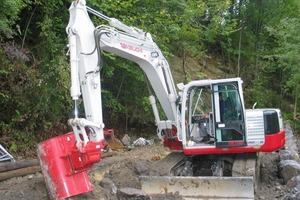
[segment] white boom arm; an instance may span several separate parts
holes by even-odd
[[[176,90],[168,63],[161,51],[153,40],[150,34],[136,28],[125,25],[113,18],[109,18],[102,14],[86,6],[86,2],[82,0],[71,3],[70,12],[70,20],[67,29],[69,40],[72,85],[71,88],[71,95],[75,103],[75,112],[76,114],[76,103],[82,93],[86,115],[86,119],[80,118],[76,115],[74,119],[69,120],[78,139],[78,143],[82,143],[80,138],[87,138],[82,142],[85,144],[89,141],[84,127],[90,128],[94,136],[91,140],[97,141],[103,138],[103,130],[104,126],[102,116],[101,90],[100,79],[100,66],[97,65],[99,59],[97,55],[101,50],[106,51],[137,63],[141,69],[145,72],[167,117],[167,120],[161,120],[158,113],[154,96],[149,97],[153,110],[158,129],[158,135],[164,129],[171,128],[173,123],[180,127],[179,118],[180,116],[177,104],[178,95]],[[95,28],[88,15],[87,10],[109,22],[111,26],[102,25]]]
[[[100,69],[97,65],[98,60],[97,51],[95,51],[95,42],[93,32],[95,28],[91,21],[89,20],[87,12],[84,8],[86,2],[79,2],[77,5],[74,1],[69,9],[70,13],[70,19],[66,30],[68,34],[69,42],[71,76],[71,88],[70,90],[71,96],[75,103],[75,108],[74,112],[75,118],[69,120],[69,124],[72,126],[77,142],[77,146],[80,150],[81,147],[86,145],[89,140],[97,142],[104,139],[103,129],[104,127],[102,113],[101,87],[100,80]],[[82,92],[85,112],[85,118],[79,118],[77,103]],[[87,127],[91,132],[88,137],[87,131]]]
[[[150,100],[159,130],[170,128],[170,130],[172,126],[178,119],[178,112],[176,102],[178,97],[171,73],[168,63],[155,43],[151,38],[150,34],[146,33],[144,39],[136,37],[136,35],[120,31],[112,27],[102,25],[96,28],[100,35],[100,42],[101,50],[113,53],[119,56],[135,62],[145,73],[152,86],[159,101],[166,115],[168,120],[164,121],[160,120],[157,109],[154,96],[150,96]]]

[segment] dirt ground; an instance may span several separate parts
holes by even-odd
[[[100,163],[95,164],[91,171],[89,173],[94,189],[92,192],[76,196],[68,199],[77,200],[87,199],[108,200],[113,200],[117,198],[115,193],[116,189],[125,188],[135,188],[140,189],[139,174],[143,172],[143,167],[150,165],[150,163],[155,162],[166,156],[170,151],[161,144],[154,144],[148,146],[138,147],[128,150],[118,150],[115,155],[103,158]],[[11,200],[48,200],[49,198],[42,174],[37,172],[36,174],[19,177],[0,182],[0,199]],[[278,152],[273,153],[267,153],[262,156],[261,167],[261,175],[258,190],[256,193],[255,199],[271,200],[277,199],[281,199],[287,192],[282,180],[278,176],[277,172]],[[169,193],[168,195],[152,197],[152,199],[162,199],[166,200],[170,199],[181,199],[177,196]]]

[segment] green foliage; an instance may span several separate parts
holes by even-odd
[[[236,27],[231,29],[234,31],[226,37],[222,37],[220,43],[222,47],[223,61],[228,68],[228,73],[237,74],[238,66],[240,69],[240,75],[244,81],[246,101],[248,103],[248,107],[257,101],[259,107],[279,107],[286,111],[290,110],[291,106],[283,101],[289,100],[290,103],[297,90],[294,83],[298,82],[299,67],[297,67],[299,51],[299,39],[298,41],[299,25],[296,19],[299,17],[299,1],[293,0],[283,1],[259,0],[253,1],[233,1],[228,7],[228,14],[225,18],[225,22],[229,20],[236,20]]]
[[[297,103],[300,98],[300,88],[299,84],[300,80],[300,69],[299,64],[300,60],[299,56],[300,52],[300,39],[299,34],[300,28],[300,21],[297,16],[297,18],[285,18],[279,21],[276,27],[266,27],[270,35],[274,40],[275,44],[273,48],[266,57],[274,61],[280,69],[281,71],[281,77],[282,93],[286,99],[294,99],[293,111],[288,108],[285,110],[289,110],[294,113],[294,118],[297,118],[297,112],[300,108],[299,104]]]
[[[68,11],[63,6],[62,2],[55,1],[51,2],[27,1],[28,10],[23,10],[22,15],[27,16],[26,12],[31,12],[33,7],[37,8],[29,15],[33,15],[31,22],[29,18],[21,18],[21,22],[26,19],[25,24],[20,23],[20,30],[19,34],[23,37],[23,41],[29,41],[24,45],[30,48],[25,48],[18,45],[18,37],[12,42],[6,42],[1,44],[0,61],[1,69],[0,76],[1,80],[0,87],[0,105],[3,109],[1,110],[0,123],[1,137],[8,138],[4,142],[11,151],[27,154],[29,149],[35,150],[35,145],[40,141],[45,139],[65,132],[66,128],[66,122],[68,118],[68,111],[71,106],[71,101],[69,97],[69,80],[68,63],[63,53],[63,49],[66,39],[64,30],[65,24],[62,17],[56,14],[60,10],[67,15]],[[19,18],[16,13],[15,19]],[[26,25],[29,25],[27,30]]]
[[[25,1],[21,0],[3,0],[2,2],[1,0],[0,13],[0,42],[2,38],[12,38],[16,33],[16,32],[20,31],[19,26],[20,25],[15,24],[16,22],[19,18],[19,14],[21,11],[26,5]]]
[[[56,62],[56,70],[50,73],[46,73],[40,69],[40,66],[36,63],[28,67],[25,60],[17,59],[20,53],[17,54],[17,50],[21,51],[18,46],[14,46],[15,51],[9,52],[9,48],[4,48],[5,51],[0,53],[0,65],[3,66],[0,75],[1,82],[0,85],[0,92],[1,96],[0,101],[1,110],[0,123],[1,136],[7,138],[7,146],[10,146],[15,151],[26,153],[29,148],[34,148],[35,144],[45,136],[41,136],[46,130],[56,126],[62,120],[67,121],[67,117],[65,111],[65,107],[68,107],[69,100],[65,98],[68,90],[66,85],[69,85],[68,77],[66,77],[65,72],[66,62],[63,60]],[[54,75],[56,80],[60,80],[54,82],[50,80]],[[57,90],[57,88],[61,88],[63,90]],[[6,46],[11,46],[10,44],[6,44]]]
[[[149,123],[153,126],[153,117],[152,110],[149,104],[149,108],[145,108],[145,96],[148,96],[148,90],[145,83],[144,76],[142,72],[137,65],[124,59],[105,53],[103,71],[103,78],[102,82],[103,88],[102,92],[103,102],[106,108],[105,109],[106,122],[107,126],[114,127],[119,126],[119,124],[124,124],[126,128],[126,132],[136,124],[142,123]],[[142,109],[145,112],[141,112]]]
[[[88,0],[87,4],[106,15],[117,19],[130,26],[134,26],[150,33],[167,58],[171,59],[179,57],[178,61],[171,66],[171,70],[178,71],[186,80],[210,78],[203,69],[181,69],[188,59],[197,59],[197,64],[209,57],[219,57],[221,61],[211,60],[208,66],[213,65],[224,66],[224,73],[219,76],[228,77],[240,75],[244,82],[247,107],[251,107],[256,101],[259,107],[279,107],[289,114],[294,107],[299,115],[299,104],[295,103],[299,96],[299,84],[300,78],[299,65],[299,25],[300,4],[298,0],[255,0],[251,1],[239,0],[230,0],[220,1],[216,0],[174,1],[130,0],[126,1],[116,0]],[[67,128],[66,123],[72,104],[69,94],[70,81],[68,60],[64,50],[67,43],[67,35],[65,31],[69,17],[68,11],[71,1],[53,0],[46,1],[36,0],[3,0],[0,9],[0,102],[1,109],[0,122],[0,136],[7,147],[14,152],[26,152],[29,148],[34,149],[35,144],[40,141],[65,132]],[[151,107],[147,98],[149,94],[144,75],[136,64],[108,53],[103,53],[104,65],[101,72],[104,109],[104,118],[106,127],[115,127],[124,126],[125,131],[141,130],[145,128],[153,128],[154,120]],[[95,25],[108,24],[101,19],[92,17]]]

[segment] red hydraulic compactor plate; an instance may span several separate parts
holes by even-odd
[[[79,151],[76,145],[76,141],[74,133],[71,132],[45,141],[38,144],[38,148],[37,151],[39,158],[43,174],[45,179],[46,185],[50,194],[53,199],[62,199],[77,195],[83,193],[89,192],[93,190],[93,188],[89,178],[87,172],[92,166],[95,163],[99,162],[101,158],[101,150],[103,147],[103,141],[97,142],[89,142]]]

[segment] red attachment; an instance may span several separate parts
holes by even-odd
[[[169,148],[171,150],[183,150],[182,142],[178,140],[178,138],[177,137],[173,139],[169,139],[165,137],[164,138],[164,146]]]
[[[94,163],[99,162],[101,158],[101,150],[104,146],[104,141],[96,142],[88,142],[87,145],[82,148],[80,153],[76,146],[76,141],[74,133],[71,132],[48,140],[43,142],[38,145],[38,150],[37,150],[42,170],[48,190],[53,199],[62,199],[66,198],[83,193],[89,192],[93,190],[93,188],[87,173]]]
[[[112,129],[104,129],[104,136],[108,136],[112,137],[113,136],[114,138],[114,130]]]
[[[174,125],[172,125],[172,129],[166,129],[165,132],[164,142],[164,146],[170,148],[172,150],[183,150],[182,142],[178,140],[177,133],[177,127]]]

